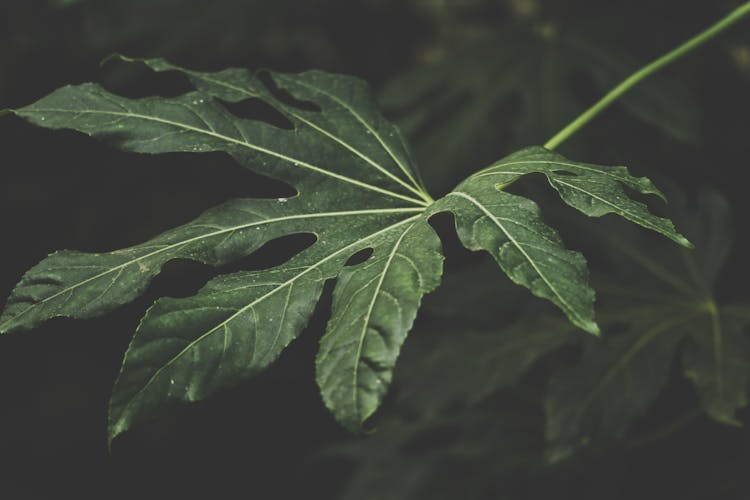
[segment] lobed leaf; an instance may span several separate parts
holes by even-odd
[[[449,210],[455,214],[457,232],[464,245],[471,250],[484,250],[489,252],[512,281],[528,288],[535,295],[549,300],[562,309],[573,323],[588,332],[596,334],[600,331],[594,320],[594,293],[588,283],[588,272],[585,259],[580,253],[566,250],[557,233],[542,221],[538,206],[533,201],[497,190],[493,182],[487,182],[485,178],[471,178],[435,204],[433,211]]]
[[[386,347],[391,369],[416,312],[420,297],[438,284],[442,259],[436,237],[420,216],[429,198],[419,184],[410,157],[397,130],[378,113],[365,83],[354,78],[313,71],[297,75],[270,74],[274,84],[294,94],[297,100],[314,99],[315,110],[293,107],[247,70],[228,70],[214,74],[187,72],[200,90],[174,98],[127,99],[110,93],[95,84],[64,87],[15,114],[47,128],[71,128],[94,136],[126,150],[144,153],[224,151],[252,170],[291,183],[300,194],[287,200],[235,200],[210,211],[193,222],[134,247],[99,255],[66,251],[55,254],[28,272],[11,296],[1,323],[2,332],[28,328],[54,316],[92,317],[137,297],[166,261],[184,257],[218,266],[248,255],[268,241],[288,234],[313,233],[317,239],[314,245],[278,268],[216,278],[195,296],[185,299],[160,299],[145,316],[127,352],[110,402],[110,439],[154,414],[161,405],[202,399],[222,387],[237,383],[267,366],[305,326],[326,279],[335,278],[351,256],[364,248],[373,248],[375,263],[384,247],[409,243],[410,257],[419,268],[422,285],[409,291],[406,269],[389,266],[380,292],[377,318],[394,306],[383,295],[390,287],[404,310],[403,320],[391,325],[390,335],[401,340]],[[218,99],[235,102],[246,99],[262,99],[293,122],[293,130],[234,116]],[[352,383],[358,398],[367,400],[368,410],[348,408],[334,397],[329,401],[338,419],[359,424],[376,408],[388,384],[375,390]],[[417,220],[420,246],[432,241],[428,254],[414,253],[414,243],[402,228],[412,228]],[[342,322],[335,342],[345,342],[360,329]],[[360,363],[374,359],[374,343],[369,340]],[[165,62],[151,61],[154,69],[178,69]],[[364,416],[358,419],[348,413],[355,410]],[[330,322],[338,322],[338,308]]]
[[[737,426],[741,424],[736,415],[737,410],[748,405],[748,387],[750,387],[750,342],[743,331],[750,321],[746,319],[734,317],[729,313],[717,310],[709,305],[708,314],[702,321],[691,324],[688,344],[683,354],[682,361],[686,377],[693,381],[703,410],[711,417],[720,423]]]
[[[284,235],[320,230],[335,221],[345,224],[347,220],[396,217],[415,212],[409,209],[382,209],[339,211],[313,211],[297,199],[286,200],[233,200],[207,212],[191,223],[167,232],[141,245],[106,253],[87,253],[71,251],[63,251],[53,254],[27,272],[12,293],[0,318],[0,332],[29,329],[50,318],[60,316],[83,318],[98,316],[134,299],[144,291],[153,277],[157,275],[164,263],[177,258],[194,260],[216,266],[225,264],[251,254],[266,242]]]
[[[442,270],[442,256],[439,238],[424,220],[417,220],[410,225],[363,264],[342,270],[333,296],[332,315],[320,344],[320,350],[316,359],[317,379],[325,403],[343,425],[356,431],[377,408],[391,382],[392,374],[399,351],[414,321],[422,296],[437,287]]]
[[[558,154],[541,147],[530,147],[513,154],[470,177],[470,179],[490,178],[499,187],[507,186],[523,176],[532,173],[544,174],[551,186],[555,188],[564,202],[588,216],[598,217],[612,212],[632,222],[662,234],[683,246],[688,247],[692,246],[687,239],[676,231],[671,221],[652,215],[644,204],[630,198],[623,188],[628,188],[640,194],[654,194],[665,200],[663,195],[650,180],[644,177],[637,178],[630,175],[626,167],[606,167],[570,161]]]
[[[418,215],[404,220],[360,219],[322,231],[316,244],[283,265],[268,270],[238,273],[215,278],[193,297],[182,299],[161,298],[148,312],[141,323],[129,348],[113,392],[110,408],[110,437],[114,438],[135,423],[145,420],[161,406],[176,401],[192,402],[200,400],[222,387],[234,385],[269,365],[306,325],[327,279],[336,277],[351,256],[365,248],[375,248],[377,253],[401,240],[407,229],[418,223]],[[332,408],[343,421],[348,417],[343,402],[334,401]],[[394,334],[405,337],[411,323],[394,325]],[[357,339],[352,328],[341,331],[346,340]],[[438,265],[427,278],[435,282],[439,277],[441,269]],[[388,384],[384,384],[373,403],[376,407]],[[397,347],[391,351],[392,365],[399,352]],[[373,221],[379,222],[379,230],[373,231]],[[356,385],[357,396],[366,389]],[[340,317],[334,308],[333,319]],[[438,245],[435,255],[440,256]]]
[[[585,260],[579,253],[566,250],[557,233],[543,222],[535,202],[502,191],[502,187],[528,173],[543,172],[565,201],[592,217],[612,212],[685,243],[668,221],[651,216],[643,205],[627,198],[623,186],[647,194],[659,194],[649,180],[632,178],[623,167],[609,168],[571,162],[542,148],[529,148],[496,163],[461,184],[435,203],[426,191],[401,134],[378,111],[367,85],[356,78],[316,71],[293,74],[269,72],[263,77],[238,68],[211,73],[182,69],[158,58],[142,61],[156,71],[181,71],[197,89],[175,98],[130,99],[112,94],[96,84],[67,86],[14,113],[38,126],[78,130],[130,152],[149,153],[222,151],[246,168],[288,183],[298,192],[293,198],[232,200],[143,244],[106,253],[57,252],[30,270],[12,293],[0,322],[0,333],[27,329],[55,316],[86,318],[102,314],[137,297],[166,262],[180,257],[220,266],[248,255],[275,238],[302,233],[314,234],[316,242],[275,268],[218,276],[191,298],[160,298],[145,315],[128,349],[109,404],[109,440],[153,416],[163,406],[204,399],[221,388],[236,384],[267,367],[306,326],[327,280],[336,279],[331,316],[316,361],[318,383],[324,401],[340,424],[357,432],[378,407],[388,388],[399,352],[414,321],[423,296],[438,286],[442,270],[441,242],[428,222],[433,213],[454,212],[459,235],[466,248],[488,250],[511,280],[559,306],[576,326],[598,333]],[[260,99],[289,121],[291,129],[234,115],[226,104]],[[348,266],[349,258],[369,249],[373,254],[361,264]],[[556,338],[539,347],[539,355],[558,344]]]
[[[546,422],[545,432],[550,445],[548,456],[553,462],[567,456],[578,447],[595,439],[622,438],[635,418],[644,415],[667,381],[675,348],[680,340],[679,327],[683,327],[695,317],[678,314],[663,319],[659,316],[644,315],[647,319],[644,325],[637,321],[633,329],[599,341],[589,341],[580,360],[574,365],[555,374],[552,378],[545,403]]]
[[[718,306],[714,296],[716,279],[733,240],[728,208],[722,196],[711,190],[700,193],[698,211],[690,212],[684,208],[677,214],[697,242],[695,251],[676,255],[674,250],[643,241],[634,234],[610,230],[600,235],[613,255],[621,254],[626,260],[616,262],[623,275],[602,279],[600,289],[607,302],[603,310],[605,334],[601,340],[587,342],[582,358],[575,366],[554,375],[546,397],[547,437],[550,442],[550,458],[560,459],[592,439],[615,439],[623,437],[637,418],[646,412],[666,383],[673,362],[678,358],[685,375],[695,386],[698,396],[697,404],[711,418],[723,424],[737,425],[736,411],[747,405],[750,380],[750,344],[745,333],[750,320],[745,303]],[[624,331],[606,336],[609,323]],[[681,345],[681,356],[676,356]]]

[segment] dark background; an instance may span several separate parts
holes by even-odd
[[[193,263],[171,262],[142,298],[103,318],[85,321],[56,319],[31,332],[0,337],[0,495],[4,498],[56,498],[66,493],[86,498],[226,497],[233,493],[253,498],[336,498],[356,466],[348,461],[320,458],[320,451],[333,444],[369,439],[348,436],[325,410],[314,382],[314,352],[327,315],[325,299],[309,328],[267,373],[242,386],[128,433],[115,442],[111,456],[106,452],[106,403],[123,353],[144,309],[160,295],[185,296],[194,293],[215,271]],[[455,49],[510,26],[525,27],[524,5],[536,5],[546,20],[581,30],[582,36],[614,45],[644,63],[721,17],[736,1],[687,2],[683,0],[611,1],[369,0],[180,1],[172,0],[1,0],[0,5],[0,107],[22,106],[65,84],[96,80],[125,96],[174,95],[187,88],[180,79],[114,63],[99,67],[99,61],[113,51],[135,56],[163,56],[190,68],[210,70],[233,66],[287,70],[318,68],[362,76],[377,90],[399,74],[421,64],[439,61]],[[185,221],[232,196],[282,196],[286,188],[248,173],[222,155],[169,154],[156,157],[122,153],[77,134],[38,129],[10,116],[0,120],[0,215],[2,222],[0,293],[5,298],[24,271],[58,248],[104,251],[135,244]],[[714,186],[727,196],[738,224],[738,238],[722,288],[727,295],[742,295],[748,268],[744,218],[750,206],[745,182],[750,151],[750,20],[665,71],[689,87],[699,111],[699,136],[693,144],[672,140],[614,106],[576,136],[574,145],[590,162],[629,163],[635,172],[674,183],[692,199],[701,186]],[[743,475],[748,469],[748,432],[699,421],[669,438],[636,451],[614,452],[505,484],[486,474],[488,498],[619,498],[735,498],[725,491],[750,493]],[[277,246],[260,254],[261,261],[274,262],[290,248]],[[463,175],[481,168],[487,158],[464,158]],[[474,259],[449,242],[448,257],[458,263]],[[508,152],[500,141],[486,145],[496,159]],[[583,84],[583,97],[592,103],[600,94]],[[459,485],[466,472],[447,470]],[[430,178],[429,166],[422,165],[423,176]],[[451,242],[450,227],[441,227]]]

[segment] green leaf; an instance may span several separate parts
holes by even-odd
[[[250,254],[271,239],[296,232],[312,232],[324,228],[332,222],[380,217],[384,220],[416,212],[408,209],[335,210],[314,212],[297,198],[286,200],[234,200],[209,211],[191,223],[170,231],[141,245],[106,253],[91,254],[72,251],[56,252],[27,272],[13,292],[0,319],[0,331],[4,332],[31,328],[48,319],[57,316],[84,318],[98,316],[139,296],[165,263],[176,258],[190,259],[217,266],[228,263]]]
[[[387,122],[379,112],[366,84],[355,78],[327,74],[323,72],[306,72],[310,77],[274,73],[274,84],[291,93],[300,101],[311,101],[325,108],[325,113],[305,112],[278,99],[248,70],[232,68],[215,73],[190,71],[171,64],[163,59],[152,59],[138,60],[119,55],[111,56],[130,62],[142,62],[155,71],[179,71],[185,74],[198,89],[226,102],[238,102],[251,98],[258,98],[270,102],[288,117],[340,146],[373,168],[381,172],[410,192],[426,201],[432,201],[422,187],[415,187],[419,175],[414,167],[408,148],[398,128]],[[348,130],[363,130],[365,134],[347,134]],[[400,179],[402,173],[409,182]],[[386,167],[395,163],[398,168]]]
[[[375,255],[362,265],[342,271],[333,297],[332,318],[322,339],[317,360],[317,378],[325,403],[344,426],[356,430],[374,412],[390,384],[393,369],[402,344],[415,319],[421,297],[438,286],[438,278],[442,271],[442,258],[440,242],[432,229],[422,221],[417,221],[400,233],[399,239],[392,240],[380,255]]]
[[[436,286],[441,269],[440,251],[434,233],[428,246],[431,229],[420,215],[429,198],[415,179],[409,157],[397,131],[376,112],[366,84],[353,78],[312,72],[296,75],[273,74],[274,82],[300,100],[314,97],[320,112],[296,108],[277,99],[254,75],[242,69],[209,75],[212,87],[175,98],[126,99],[109,93],[94,84],[66,87],[15,113],[33,122],[51,128],[74,128],[133,152],[152,153],[179,151],[226,151],[243,165],[293,184],[300,194],[287,200],[236,200],[212,210],[195,221],[136,247],[104,254],[58,252],[27,273],[11,297],[0,325],[4,331],[28,328],[54,316],[92,317],[137,297],[166,260],[185,257],[218,266],[249,254],[266,242],[288,234],[313,233],[318,239],[312,247],[277,269],[219,277],[194,297],[182,300],[162,299],[147,313],[125,357],[110,405],[110,435],[111,439],[168,402],[200,400],[223,386],[234,384],[268,365],[305,325],[325,280],[336,276],[354,253],[373,247],[376,262],[383,248],[408,256],[419,268],[420,287],[404,289],[410,275],[401,264],[383,270],[385,288],[374,295],[380,302],[388,289],[404,310],[403,321],[393,324],[389,334],[404,341],[422,294]],[[235,117],[216,99],[231,91],[234,99],[263,98],[295,124],[291,131],[260,122]],[[386,390],[352,382],[357,398],[367,401],[369,416]],[[363,409],[334,407],[337,417],[353,428],[364,420],[346,412]],[[358,365],[378,358],[377,346],[370,339]],[[394,364],[401,342],[381,346]],[[416,234],[427,253],[404,250],[414,246],[408,233]],[[338,332],[340,342],[357,331],[345,324]],[[330,405],[344,404],[334,397]],[[355,306],[347,314],[360,314]]]
[[[546,397],[547,437],[550,442],[549,458],[559,459],[569,455],[576,448],[597,439],[618,439],[624,437],[637,418],[645,414],[666,383],[679,346],[684,345],[681,360],[685,375],[695,384],[701,408],[712,418],[724,424],[737,424],[736,410],[747,405],[750,379],[750,345],[744,331],[750,322],[746,304],[741,303],[718,307],[713,289],[722,263],[726,258],[733,238],[726,201],[715,191],[704,191],[700,196],[697,214],[684,209],[675,218],[682,220],[696,242],[696,250],[676,255],[674,249],[646,241],[615,226],[599,234],[613,257],[620,254],[625,260],[616,259],[619,275],[602,278],[598,287],[605,303],[601,311],[604,334],[601,339],[586,339],[583,356],[573,366],[554,374]]]
[[[689,332],[690,338],[683,355],[683,365],[686,375],[695,385],[702,407],[710,417],[722,423],[730,425],[742,425],[736,415],[737,409],[748,405],[748,388],[750,384],[750,342],[743,331],[750,322],[746,319],[733,317],[729,314],[718,311],[713,303],[709,303],[707,307],[709,317],[700,322],[690,324]]]
[[[631,177],[625,167],[605,167],[572,162],[557,154],[540,147],[531,147],[513,154],[470,177],[431,207],[432,212],[447,210],[455,213],[458,235],[468,249],[488,251],[513,281],[530,289],[534,295],[549,300],[561,308],[574,324],[591,333],[598,333],[593,311],[594,293],[588,285],[588,273],[585,260],[581,254],[566,250],[557,233],[544,223],[535,202],[501,191],[506,187],[529,173],[543,173],[566,203],[589,216],[599,216],[614,213],[640,225],[658,232],[685,246],[690,246],[689,241],[677,232],[670,221],[650,214],[646,206],[628,197],[623,188],[629,188],[643,194],[661,194],[648,179]]]
[[[492,182],[470,179],[435,204],[434,211],[449,210],[455,214],[457,232],[464,245],[471,250],[484,250],[490,253],[513,282],[526,287],[536,296],[549,300],[562,309],[572,322],[583,329],[594,334],[598,333],[598,328],[594,320],[594,292],[589,286],[585,259],[582,255],[565,249],[557,233],[542,221],[538,206],[533,201],[497,190]]]
[[[110,433],[113,437],[154,413],[161,406],[174,401],[192,402],[200,400],[222,387],[234,385],[268,366],[305,326],[321,293],[325,280],[336,277],[352,255],[366,248],[375,248],[373,259],[378,260],[381,252],[393,252],[414,226],[424,233],[433,230],[417,216],[394,223],[380,225],[380,229],[373,232],[373,219],[362,218],[324,230],[319,236],[331,242],[326,244],[319,242],[284,265],[269,270],[229,275],[214,279],[193,297],[182,299],[160,299],[145,316],[125,357],[121,374],[116,383],[110,407]],[[383,387],[374,387],[364,373],[371,365],[365,364],[375,358],[388,356],[391,360],[390,366],[380,365],[381,369],[389,372],[398,354],[400,343],[376,345],[370,338],[365,349],[352,359],[339,359],[331,368],[340,369],[336,383],[352,383],[347,399],[333,397],[327,401],[337,417],[355,431],[376,407],[386,389],[390,376],[388,372],[376,381]],[[409,290],[393,289],[393,298],[405,308],[411,303],[413,319],[421,294],[430,290],[423,288]],[[428,282],[435,285],[439,277],[441,259],[438,247],[428,265],[420,268]],[[404,322],[391,325],[389,333],[403,339],[412,324]],[[346,344],[359,340],[359,329],[347,328],[339,332]],[[369,414],[347,404],[351,398],[367,400]],[[408,269],[388,269],[394,279],[409,279]],[[338,322],[342,314],[334,308],[332,322]],[[354,304],[354,314],[362,314],[362,308]],[[369,333],[374,328],[368,320],[365,324]],[[345,278],[335,288],[346,286]],[[350,373],[349,366],[356,366],[356,372]],[[327,386],[320,384],[325,396]],[[411,255],[418,262],[422,257]],[[363,378],[358,385],[357,374]]]
[[[30,270],[13,291],[0,320],[0,332],[24,330],[56,316],[87,318],[102,314],[139,296],[168,260],[181,258],[219,266],[249,255],[271,240],[294,234],[314,234],[314,243],[275,268],[217,276],[191,298],[160,298],[145,315],[128,349],[109,404],[109,440],[172,404],[202,400],[223,387],[235,385],[267,367],[306,326],[327,280],[336,279],[331,316],[317,356],[317,380],[325,403],[343,426],[357,432],[378,407],[391,383],[394,366],[423,296],[438,286],[443,267],[440,241],[427,221],[435,212],[454,212],[459,235],[467,248],[488,250],[510,279],[560,307],[576,326],[597,333],[585,259],[580,254],[565,249],[557,233],[543,222],[533,201],[500,191],[504,184],[530,172],[544,172],[566,202],[593,216],[612,211],[677,239],[672,227],[626,197],[620,184],[648,193],[658,193],[648,180],[631,178],[624,169],[574,164],[541,148],[531,148],[495,164],[436,202],[427,194],[398,129],[380,115],[367,85],[357,78],[314,71],[297,74],[267,73],[267,79],[238,68],[211,73],[184,70],[159,59],[142,61],[156,71],[178,71],[187,76],[198,90],[177,97],[132,99],[115,95],[94,84],[67,86],[14,113],[38,126],[78,130],[128,151],[151,154],[173,152],[225,152],[246,168],[288,183],[298,192],[291,198],[233,200],[143,244],[106,253],[57,252]],[[288,128],[233,115],[227,102],[262,100],[292,125]],[[526,158],[520,172],[507,172],[508,162]],[[372,254],[361,264],[349,265],[350,259],[367,250]],[[568,192],[562,181],[581,188]]]
[[[629,428],[635,418],[644,415],[667,381],[675,348],[680,339],[679,328],[695,317],[680,315],[681,310],[662,320],[645,312],[633,313],[649,318],[647,322],[636,322],[632,330],[594,341],[588,341],[583,354],[576,365],[555,374],[552,379],[545,405],[546,415],[546,435],[550,443],[549,458],[554,461],[565,457],[577,447],[588,443],[593,439],[610,438],[621,438]]]
[[[540,173],[545,175],[551,186],[555,188],[565,203],[589,216],[596,217],[611,213],[616,214],[637,224],[662,234],[683,246],[691,247],[690,241],[676,231],[671,221],[650,214],[645,205],[628,197],[624,188],[628,188],[638,193],[656,195],[664,199],[662,194],[649,179],[642,177],[638,178],[630,175],[626,167],[606,167],[570,161],[558,154],[540,147],[531,147],[513,154],[470,177],[470,179],[490,178],[500,188],[511,184],[524,175],[531,173]]]

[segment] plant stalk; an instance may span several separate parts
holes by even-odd
[[[545,143],[544,147],[553,150],[575,133],[640,81],[700,46],[739,21],[744,17],[750,14],[750,2],[747,2],[705,30],[699,33],[671,51],[648,64],[637,71],[623,81],[592,106]]]

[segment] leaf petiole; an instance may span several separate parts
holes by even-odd
[[[750,14],[750,2],[746,2],[710,27],[694,36],[671,51],[648,64],[637,71],[623,81],[592,106],[561,130],[545,143],[544,147],[550,150],[554,150],[566,140],[624,94],[631,88],[642,80],[686,54],[690,52]]]

